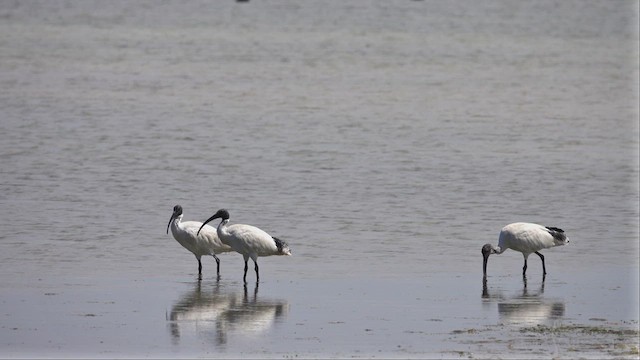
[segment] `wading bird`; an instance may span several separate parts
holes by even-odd
[[[175,205],[167,227],[167,235],[170,227],[175,239],[185,248],[194,254],[198,261],[198,270],[199,278],[202,278],[202,268],[201,257],[204,255],[210,255],[215,258],[217,265],[217,275],[220,276],[220,261],[216,254],[233,251],[233,249],[220,241],[217,235],[216,229],[210,226],[205,227],[201,222],[191,221],[182,222],[183,214],[183,208],[179,205]],[[200,234],[200,229],[203,232]]]
[[[238,224],[228,225],[229,219],[229,213],[226,209],[221,209],[203,223],[199,231],[208,223],[213,220],[218,218],[222,219],[217,228],[217,232],[218,236],[223,243],[230,246],[233,250],[243,255],[245,264],[243,281],[246,283],[246,278],[248,266],[248,259],[251,258],[254,262],[257,281],[259,281],[259,268],[257,262],[258,256],[285,255],[292,255],[287,243],[277,238],[273,237],[264,231],[256,227],[250,225]]]
[[[534,253],[538,255],[542,261],[543,273],[543,280],[546,274],[544,256],[538,251],[543,249],[567,244],[569,241],[563,230],[555,227],[546,227],[537,224],[520,222],[507,225],[500,231],[498,246],[495,247],[490,244],[486,244],[482,247],[484,280],[487,275],[487,265],[488,259],[491,254],[500,254],[509,249],[521,252],[524,256],[523,277],[525,276],[527,268],[527,259],[530,254]]]

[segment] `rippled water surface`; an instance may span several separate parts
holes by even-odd
[[[5,219],[0,225],[0,357],[84,356],[93,357],[323,357],[587,357],[638,357],[638,3],[634,2],[396,1],[359,2],[64,2],[0,1],[0,199]],[[223,253],[220,280],[216,281],[214,259],[204,259],[204,280],[197,282],[197,260],[164,231],[175,204],[183,205],[186,220],[203,221],[220,208],[228,208],[233,222],[256,225],[290,243],[294,256],[260,258],[261,282],[242,285],[242,256]],[[495,241],[502,225],[523,220],[563,228],[572,240],[568,246],[544,250],[548,274],[543,283],[538,256],[530,257],[527,280],[521,278],[522,256],[512,250],[490,258],[488,283],[482,284],[480,247]]]

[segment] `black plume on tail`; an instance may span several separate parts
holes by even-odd
[[[552,231],[563,233],[565,232],[561,229],[556,227],[545,227],[548,229]]]
[[[273,240],[274,239],[276,246],[280,252],[281,251],[282,251],[285,246],[287,246],[286,242],[283,241],[278,238],[272,236]]]
[[[563,241],[566,239],[566,235],[565,235],[563,230],[559,228],[555,227],[546,227],[549,231],[549,232],[554,238],[558,240]]]

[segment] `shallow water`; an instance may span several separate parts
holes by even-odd
[[[3,308],[12,310],[3,314],[3,357],[87,356],[92,357],[307,357],[484,357],[507,356],[573,358],[577,355],[634,357],[633,348],[637,341],[637,322],[629,311],[633,294],[629,278],[611,278],[612,274],[568,272],[558,280],[550,277],[544,281],[528,278],[526,287],[518,276],[492,277],[484,288],[477,274],[436,275],[418,279],[386,278],[311,279],[285,274],[277,279],[244,285],[237,279],[206,279],[198,281],[190,277],[167,275],[137,279],[83,277],[60,279],[38,279],[28,286],[16,287],[3,295]],[[582,333],[583,326],[600,333]],[[555,330],[537,332],[541,325]]]
[[[439,2],[423,1],[298,3],[290,2],[209,3],[205,2],[21,2],[0,2],[0,202],[8,220],[0,224],[1,357],[87,356],[92,357],[237,357],[354,357],[637,357],[638,337],[623,330],[638,329],[638,11],[636,2]],[[290,243],[294,256],[260,258],[261,280],[257,293],[251,272],[246,290],[241,281],[243,264],[240,255],[222,254],[222,280],[215,281],[213,258],[204,261],[204,281],[196,282],[197,261],[164,231],[175,203],[183,205],[186,220],[204,220],[221,207],[229,208],[232,222],[254,224]],[[526,288],[521,277],[522,255],[512,251],[490,258],[487,288],[482,287],[480,247],[496,240],[500,227],[515,221],[530,221],[563,228],[572,240],[568,246],[545,250],[548,274],[542,287],[538,257],[530,258]],[[539,324],[557,330],[536,333]],[[582,327],[612,330],[603,334]]]

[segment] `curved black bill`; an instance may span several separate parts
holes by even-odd
[[[487,266],[489,255],[488,253],[484,254],[483,255],[483,275],[485,279],[487,275]]]
[[[220,217],[221,216],[217,213],[216,213],[204,222],[199,229],[197,233],[198,236],[201,230],[206,224],[215,219]]]
[[[173,214],[172,215],[167,226],[167,235],[168,233],[171,222],[174,220],[175,216],[175,213]]]

